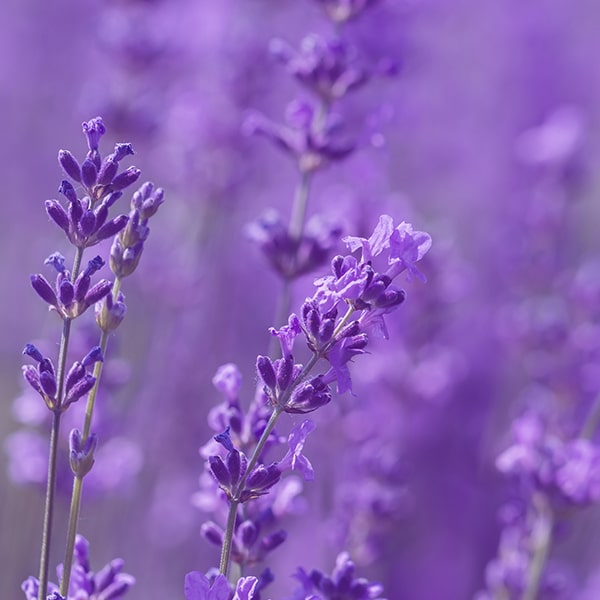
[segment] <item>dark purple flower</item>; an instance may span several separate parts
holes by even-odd
[[[89,150],[92,152],[97,151],[99,146],[99,141],[106,131],[104,124],[101,117],[96,117],[82,124],[83,131],[87,139]]]
[[[69,590],[68,598],[119,600],[124,596],[135,583],[135,577],[122,572],[124,564],[121,559],[114,559],[99,571],[95,572],[91,569],[89,557],[89,544],[83,536],[77,534],[73,555],[74,561]],[[36,578],[30,577],[21,585],[27,600],[37,600],[37,593],[39,589],[39,582]],[[48,582],[48,590],[49,594],[56,594],[60,588],[52,582]],[[58,579],[62,579],[63,567],[61,563],[57,569]]]
[[[38,349],[32,344],[27,344],[24,349],[23,353],[31,357],[39,363],[37,369],[30,365],[24,365],[22,368],[23,375],[28,384],[40,395],[50,410],[59,409],[58,400],[56,396],[57,390],[57,383],[55,371],[52,363],[49,358],[44,357]]]
[[[71,152],[67,150],[60,150],[58,154],[58,159],[61,166],[67,175],[76,181],[81,183],[81,168],[78,162]]]
[[[336,565],[330,577],[318,570],[314,570],[308,573],[300,567],[295,575],[302,585],[302,591],[308,598],[310,593],[317,593],[316,597],[325,600],[367,600],[382,598],[383,588],[379,583],[370,582],[363,578],[355,578],[355,565],[350,559],[348,553],[343,552],[336,558]]]

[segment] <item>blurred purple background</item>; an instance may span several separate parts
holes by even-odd
[[[380,341],[354,371],[356,397],[346,395],[317,414],[318,428],[305,449],[316,469],[316,483],[307,485],[308,510],[285,525],[291,536],[271,562],[278,575],[272,598],[286,597],[297,564],[329,570],[337,553],[347,546],[365,576],[384,582],[389,600],[465,600],[484,588],[486,564],[496,555],[500,530],[498,511],[509,496],[509,485],[493,466],[498,454],[510,444],[511,421],[531,406],[567,429],[581,424],[600,389],[598,307],[600,284],[597,201],[600,196],[600,75],[597,65],[600,24],[597,0],[481,3],[475,0],[383,0],[348,27],[348,35],[371,62],[392,58],[400,63],[396,77],[376,77],[339,108],[362,148],[347,161],[316,175],[309,210],[339,220],[349,234],[368,235],[383,211],[432,234],[434,245],[422,266],[429,283],[407,283],[408,301],[390,325],[390,341]],[[0,368],[3,410],[0,432],[6,451],[24,419],[13,409],[21,387],[22,346],[27,342],[46,338],[49,349],[58,343],[59,324],[33,294],[27,276],[42,269],[47,254],[69,249],[44,212],[43,200],[54,197],[62,175],[55,156],[60,147],[84,155],[80,122],[101,114],[108,129],[105,143],[132,141],[143,176],[166,188],[167,201],[154,221],[140,271],[125,283],[129,314],[111,346],[130,378],[110,397],[111,433],[123,442],[87,491],[79,527],[90,541],[96,567],[119,555],[139,581],[130,598],[179,598],[186,571],[209,569],[219,555],[198,533],[205,516],[191,502],[203,466],[198,451],[210,435],[205,416],[219,398],[210,381],[220,364],[235,361],[243,372],[246,401],[253,395],[255,355],[266,352],[280,283],[244,233],[244,226],[271,206],[288,215],[297,175],[291,161],[261,140],[244,136],[241,123],[251,109],[280,121],[290,98],[307,95],[268,54],[269,39],[279,36],[296,46],[307,33],[331,31],[316,2],[309,0],[51,2],[6,0],[0,4],[0,165],[3,195],[0,230],[2,289]],[[0,597],[18,598],[20,582],[38,569],[43,492],[39,484],[16,484],[13,471],[34,460],[21,448],[0,453]],[[567,598],[593,598],[600,553],[597,507],[568,517],[553,553],[570,565],[577,591]],[[61,561],[68,483],[58,501],[53,565]],[[295,307],[310,290],[310,275],[294,287]]]

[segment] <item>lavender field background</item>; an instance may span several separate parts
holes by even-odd
[[[600,73],[597,62],[600,34],[597,0],[566,1],[380,0],[343,30],[373,70],[371,79],[336,107],[358,149],[315,175],[308,210],[339,224],[343,233],[368,237],[383,213],[431,234],[434,245],[419,266],[428,281],[403,282],[408,300],[388,321],[390,340],[374,340],[369,354],[351,366],[354,388],[313,414],[317,427],[304,448],[316,472],[295,509],[282,523],[289,536],[267,561],[277,577],[262,598],[291,598],[296,567],[331,569],[340,550],[349,550],[360,575],[383,583],[388,600],[454,600],[525,597],[510,587],[532,566],[526,550],[535,538],[536,498],[544,497],[554,508],[553,539],[537,599],[600,599],[600,452],[594,408],[600,388],[600,210]],[[44,414],[25,397],[20,369],[25,342],[57,346],[61,326],[31,289],[29,274],[44,271],[43,260],[53,251],[69,252],[63,234],[45,215],[43,200],[56,197],[62,174],[55,155],[62,147],[84,156],[81,122],[101,114],[107,127],[106,146],[129,140],[137,153],[128,160],[165,191],[166,201],[155,219],[139,270],[127,282],[128,316],[109,343],[106,404],[98,407],[100,447],[84,498],[79,530],[90,540],[92,561],[98,568],[117,555],[137,580],[127,598],[182,598],[184,574],[218,565],[218,549],[200,536],[201,524],[210,516],[199,507],[200,449],[213,434],[206,415],[222,398],[210,381],[220,365],[235,362],[243,373],[242,403],[249,403],[256,385],[255,356],[267,353],[281,283],[248,233],[247,225],[272,207],[288,218],[298,175],[292,160],[266,140],[246,134],[249,114],[281,121],[288,101],[310,96],[268,52],[272,37],[297,45],[308,33],[331,35],[333,29],[316,0],[167,0],[89,2],[6,0],[0,4],[0,165],[3,194],[0,238],[3,291],[0,311],[2,400],[0,471],[0,597],[19,598],[21,581],[38,570],[45,468]],[[53,566],[61,561],[71,482],[66,469],[59,485]],[[294,282],[293,310],[312,292],[312,279],[326,273],[328,264]],[[562,464],[548,467],[548,455],[560,447]],[[301,421],[293,414],[283,429]],[[344,251],[339,240],[330,255]]]

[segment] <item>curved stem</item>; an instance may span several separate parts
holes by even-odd
[[[56,485],[58,441],[60,431],[61,407],[63,402],[66,364],[71,328],[72,319],[64,319],[59,349],[57,368],[57,407],[53,412],[53,417],[50,436],[50,441],[48,471],[44,510],[39,579],[39,584],[38,600],[46,600],[49,568],[49,558],[51,541]],[[70,280],[74,282],[80,272],[84,249],[77,246]]]
[[[75,473],[74,478],[69,515],[65,555],[63,565],[63,575],[60,587],[60,594],[67,597],[73,561],[73,555],[81,505],[84,475],[80,476]],[[104,361],[97,361],[94,366],[93,375],[95,379],[95,384],[88,394],[84,422],[82,432],[82,446],[86,442],[90,434],[94,408],[103,369]],[[102,331],[99,345],[105,358],[109,334],[105,331]],[[117,298],[121,285],[121,281],[118,277],[114,282],[112,292],[113,298]]]

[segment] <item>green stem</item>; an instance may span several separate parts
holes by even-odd
[[[63,565],[63,575],[60,587],[60,592],[66,599],[70,582],[75,542],[81,506],[84,476],[74,475],[73,487],[70,506],[65,554]],[[84,445],[90,434],[94,408],[103,369],[104,361],[97,361],[94,366],[93,375],[95,379],[95,384],[88,394],[82,434],[82,446]],[[102,331],[99,345],[105,358],[109,334],[105,331]],[[118,277],[113,284],[112,292],[113,298],[117,298],[121,285],[121,281]]]
[[[543,494],[535,494],[533,501],[533,505],[536,510],[535,519],[531,540],[533,545],[533,555],[530,563],[527,581],[527,586],[522,596],[522,600],[536,600],[544,568],[550,551],[552,539],[552,533],[554,521],[553,513],[548,500]]]
[[[291,307],[291,291],[292,283],[290,279],[287,278],[283,280],[283,285],[279,296],[274,323],[274,327],[279,327],[285,324],[290,313]],[[281,355],[279,340],[274,336],[272,336],[269,343],[268,354],[272,359],[279,358]]]
[[[66,364],[71,328],[71,319],[64,319],[59,349],[57,369],[57,406],[53,413],[53,417],[50,436],[48,474],[44,510],[39,579],[40,584],[38,596],[38,600],[46,600],[49,568],[49,560],[52,532],[56,484],[58,445],[58,440],[60,431],[61,407],[63,401]],[[74,282],[79,273],[83,256],[84,248],[77,247],[72,270],[71,281]]]
[[[80,510],[83,486],[83,478],[75,474],[73,482],[73,487],[69,512],[69,517],[67,539],[65,557],[63,565],[63,576],[61,581],[60,590],[61,595],[67,598],[73,559],[74,547]]]
[[[600,418],[600,397],[597,397],[595,400],[583,426],[579,437],[590,439],[593,437],[597,429]]]
[[[283,409],[278,407],[272,413],[267,425],[256,446],[248,464],[244,475],[241,479],[234,495],[230,502],[220,561],[220,573],[226,576],[228,575],[232,543],[234,533],[238,507],[240,502],[239,495],[243,491],[246,480],[259,458],[270,435],[273,430],[280,415]]]
[[[296,189],[289,229],[289,233],[292,238],[298,242],[301,238],[303,233],[309,194],[311,178],[309,173],[303,172],[299,183]]]
[[[60,428],[60,410],[54,410],[50,438],[49,460],[45,506],[44,511],[43,529],[41,549],[39,580],[40,584],[38,598],[40,600],[45,600],[47,591],[49,564],[49,557],[52,529],[52,521],[54,509],[57,463],[57,456],[58,440]]]
[[[303,234],[310,188],[311,176],[309,173],[302,173],[294,195],[294,199],[288,232],[291,238],[295,243],[299,244]],[[277,306],[273,325],[280,328],[286,322],[291,309],[291,296],[292,280],[289,276],[284,278],[282,287]],[[268,351],[268,355],[273,358],[279,357],[279,347],[277,339],[273,337],[270,341]],[[295,272],[296,264],[292,264],[290,267],[291,272]]]

